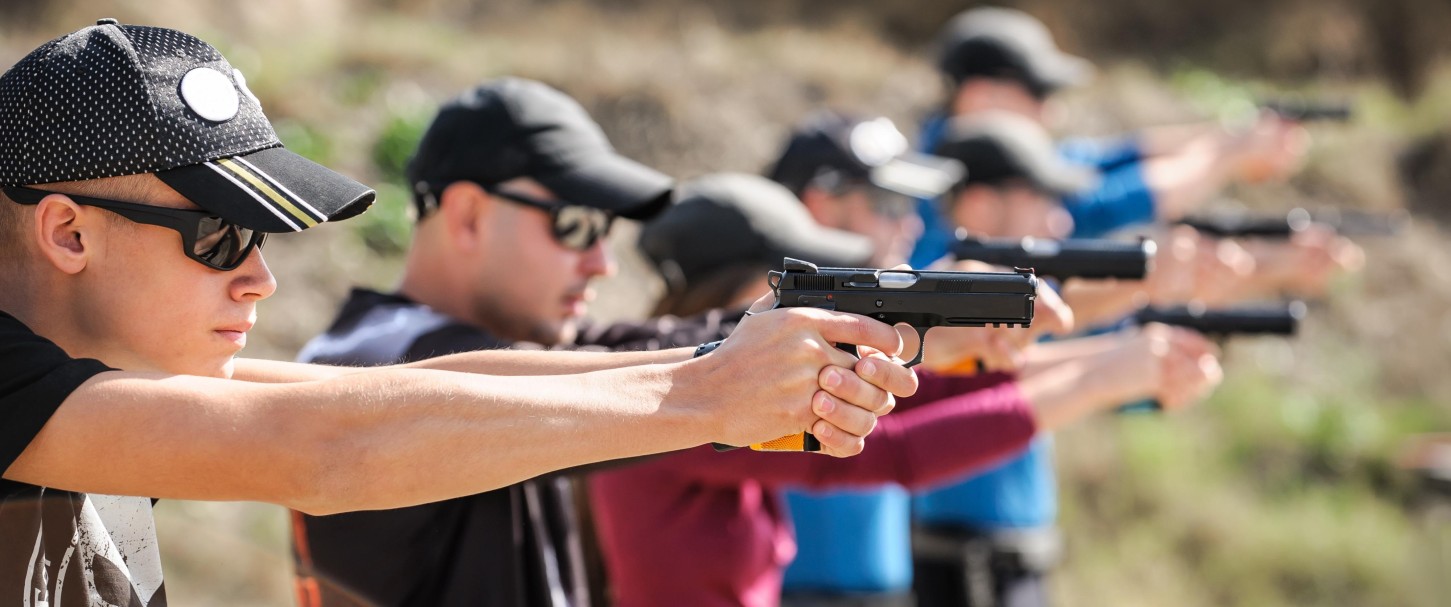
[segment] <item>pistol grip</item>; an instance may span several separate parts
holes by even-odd
[[[750,445],[751,449],[755,451],[798,452],[818,452],[822,449],[820,443],[810,432],[804,432],[795,435],[787,436],[760,443]],[[718,452],[731,451],[740,448],[719,443],[712,443],[713,448]]]
[[[798,434],[782,437],[761,443],[751,444],[750,448],[755,451],[796,452],[818,452],[822,449],[820,443],[810,432],[803,432]],[[836,348],[855,357],[858,353],[855,344],[837,343]],[[739,447],[717,443],[712,443],[713,448],[718,452],[724,452],[738,449]]]

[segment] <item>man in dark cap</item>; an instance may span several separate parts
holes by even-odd
[[[714,353],[693,361],[689,349],[630,355],[476,353],[403,366],[365,370],[236,359],[256,318],[256,304],[277,289],[260,251],[267,233],[295,231],[362,212],[374,198],[369,188],[284,150],[242,75],[209,45],[185,33],[106,20],[42,45],[0,77],[0,427],[0,598],[20,605],[165,605],[166,599],[151,510],[152,498],[263,501],[318,514],[405,506],[491,490],[559,468],[721,441],[741,445],[811,429],[831,455],[855,454],[878,414],[916,386],[911,374],[876,357],[857,361],[831,352],[830,341],[870,344],[894,353],[899,336],[874,320],[820,311],[774,311],[751,317]]]
[[[419,220],[397,293],[355,289],[328,331],[307,344],[300,355],[303,361],[365,366],[422,360],[459,352],[513,348],[657,349],[722,339],[726,333],[719,323],[644,323],[580,330],[592,293],[590,281],[615,272],[605,241],[614,218],[648,220],[669,206],[673,180],[615,152],[598,126],[572,98],[540,82],[505,77],[479,85],[442,106],[406,169]],[[301,592],[307,604],[348,605],[360,599],[375,605],[589,605],[569,477],[552,474],[487,493],[404,509],[318,517],[299,514],[293,526]]]
[[[615,218],[649,219],[669,205],[674,181],[669,177],[615,153],[600,128],[572,98],[542,83],[514,77],[483,83],[442,106],[406,168],[419,220],[397,293],[355,289],[329,330],[304,346],[301,361],[367,366],[425,359],[457,352],[507,348],[515,345],[572,346],[582,342],[579,325],[593,296],[590,281],[615,272],[605,236]],[[360,599],[371,605],[537,605],[576,606],[589,604],[569,478],[550,475],[487,493],[404,509],[317,517],[298,514],[293,531],[305,605],[349,605]]]

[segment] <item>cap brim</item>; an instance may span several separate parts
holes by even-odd
[[[287,232],[300,231],[323,222],[345,219],[362,213],[375,200],[375,191],[362,184],[281,147],[277,147],[157,173],[158,178],[197,205],[242,226],[264,232]]]
[[[966,172],[961,162],[949,158],[909,152],[901,155],[882,165],[872,168],[869,178],[872,184],[878,187],[914,198],[934,199],[945,193],[965,176]]]
[[[630,219],[648,219],[657,215],[668,206],[674,182],[669,176],[629,159],[615,154],[600,154],[580,163],[568,170],[548,175],[531,175],[558,197],[570,203],[599,208]]]
[[[868,238],[854,233],[822,227],[803,232],[790,242],[790,246],[779,252],[784,256],[811,262],[823,267],[864,267],[870,262],[874,252],[874,247]]]
[[[1062,195],[1073,195],[1082,193],[1095,187],[1099,183],[1100,173],[1088,167],[1074,165],[1059,161],[1037,169],[1033,177],[1040,186]]]
[[[1091,81],[1096,72],[1092,63],[1085,59],[1075,56],[1062,53],[1042,57],[1032,68],[1033,74],[1049,91],[1082,86]]]

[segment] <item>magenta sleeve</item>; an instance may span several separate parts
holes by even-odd
[[[1037,430],[1032,411],[1015,382],[1000,377],[946,378],[924,375],[921,390],[909,399],[903,399],[898,411],[881,418],[862,455],[841,459],[814,454],[766,453],[744,449],[719,454],[707,446],[670,455],[644,465],[660,467],[703,482],[734,485],[746,480],[756,480],[767,485],[790,485],[821,489],[896,483],[915,489],[970,474],[1025,448]],[[945,395],[952,386],[986,386],[967,392]]]

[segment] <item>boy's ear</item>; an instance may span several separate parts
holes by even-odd
[[[78,204],[63,194],[53,194],[46,197],[33,208],[34,225],[30,233],[40,255],[59,271],[69,274],[79,273],[88,265],[90,256],[94,249],[94,242],[100,238],[100,232],[97,228],[101,220],[93,214],[89,214]]]

